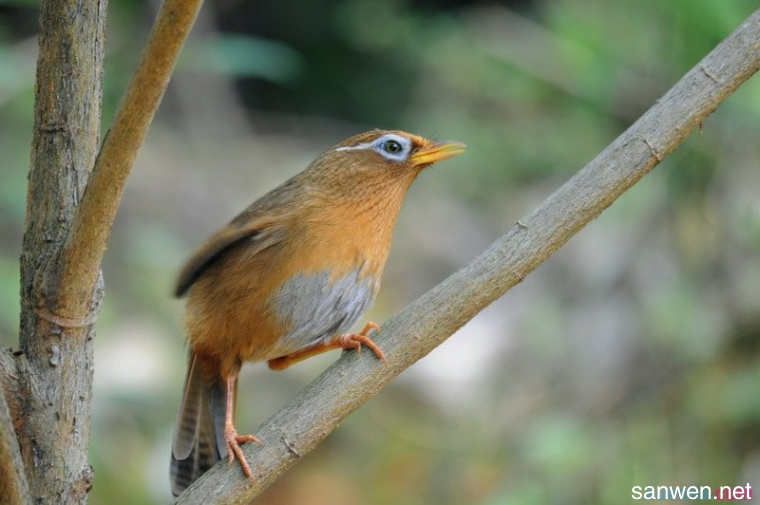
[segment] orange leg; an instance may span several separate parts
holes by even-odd
[[[230,375],[225,379],[226,383],[226,400],[225,421],[224,436],[227,446],[228,463],[237,459],[243,472],[247,478],[252,479],[252,471],[242,450],[240,445],[250,442],[261,443],[259,439],[253,435],[238,435],[238,434],[233,422],[233,416],[235,401],[235,387],[237,379],[237,375]]]
[[[269,368],[273,370],[282,370],[296,363],[304,360],[310,357],[335,349],[349,349],[360,351],[362,346],[365,345],[373,352],[378,359],[384,362],[385,358],[383,351],[373,341],[368,335],[373,331],[379,330],[379,326],[372,322],[368,322],[360,332],[356,334],[346,334],[337,336],[326,342],[321,342],[305,348],[288,355],[273,359],[268,361]]]

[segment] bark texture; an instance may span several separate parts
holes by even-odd
[[[11,413],[12,409],[6,401],[6,396],[17,401],[19,397],[15,387],[17,376],[14,359],[10,352],[0,352],[0,393],[5,393],[0,395],[0,502],[4,505],[23,505],[29,503],[29,491],[24,471],[14,425],[14,419]],[[18,405],[14,405],[16,411],[18,411]]]
[[[162,6],[144,55],[116,116],[111,133],[98,155],[106,0],[46,0],[41,5],[34,130],[27,200],[27,212],[21,258],[21,287],[20,352],[0,351],[0,471],[0,503],[85,504],[94,474],[87,460],[91,418],[94,323],[102,296],[100,265],[126,179],[164,92],[180,50],[203,0],[167,0]]]
[[[21,293],[20,354],[16,358],[19,397],[12,402],[20,407],[13,415],[32,502],[48,504],[84,504],[92,480],[92,471],[87,458],[90,430],[92,383],[93,326],[84,320],[74,325],[58,325],[50,315],[54,300],[46,287],[45,272],[55,263],[68,232],[97,153],[99,135],[106,0],[58,0],[41,3],[35,116],[27,201],[26,223],[21,256]],[[101,290],[94,290],[88,298],[88,312],[94,315]]]
[[[334,430],[345,417],[369,399],[393,378],[440,344],[481,310],[519,282],[668,155],[734,91],[760,68],[760,9],[691,70],[636,122],[593,160],[553,194],[535,211],[521,220],[471,263],[419,298],[386,323],[375,340],[386,353],[387,362],[383,365],[368,353],[347,353],[260,428],[256,435],[264,442],[262,446],[247,444],[244,449],[256,481],[247,482],[237,466],[221,462],[193,484],[179,497],[177,503],[183,505],[247,504],[279,476]]]

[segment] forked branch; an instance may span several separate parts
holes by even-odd
[[[112,126],[103,143],[61,255],[59,275],[55,284],[55,299],[47,303],[62,325],[86,322],[92,292],[98,278],[101,263],[127,178],[167,86],[178,56],[202,4],[202,0],[166,0],[161,8],[139,65],[121,102]]]
[[[165,89],[178,54],[198,12],[202,0],[167,0],[161,9],[142,60],[117,113],[111,132],[96,158],[99,135],[106,0],[42,0],[40,4],[39,50],[35,94],[35,115],[21,265],[21,306],[18,356],[0,350],[0,380],[5,402],[0,402],[0,503],[85,504],[92,484],[92,470],[88,463],[92,389],[94,320],[101,291],[96,287],[100,265],[128,172]]]

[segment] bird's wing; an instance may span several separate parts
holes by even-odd
[[[283,240],[285,234],[283,226],[277,226],[275,221],[271,219],[241,219],[246,215],[244,213],[209,238],[191,257],[185,264],[179,274],[174,293],[178,297],[182,297],[192,285],[204,272],[227,252],[233,248],[244,243],[250,248],[251,254],[255,254],[268,248]]]

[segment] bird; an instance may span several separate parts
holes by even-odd
[[[319,155],[301,172],[261,197],[206,240],[181,267],[174,293],[176,297],[186,297],[184,322],[189,350],[185,383],[172,444],[170,473],[172,493],[176,496],[222,458],[238,462],[245,477],[252,478],[252,471],[240,446],[248,442],[261,443],[254,435],[239,434],[234,423],[238,375],[244,362],[267,362],[270,369],[281,370],[309,357],[334,349],[360,351],[364,345],[381,361],[386,358],[371,336],[379,327],[370,321],[357,333],[348,332],[374,301],[390,248],[393,230],[407,190],[426,167],[465,152],[465,145],[458,142],[438,142],[400,130],[374,130],[350,136]]]

